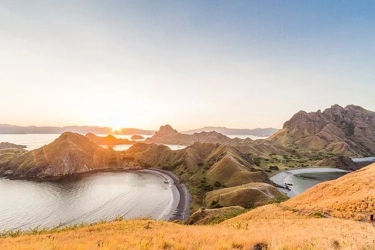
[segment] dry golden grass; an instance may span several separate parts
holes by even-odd
[[[256,219],[255,212],[249,212],[250,217],[246,214],[232,219],[222,224],[211,226],[189,226],[166,222],[147,220],[137,220],[114,222],[61,232],[51,233],[46,233],[39,235],[26,235],[13,238],[0,239],[0,249],[4,250],[11,249],[121,249],[253,249],[255,245],[266,246],[270,249],[375,249],[375,227],[367,223],[336,219],[312,218],[294,214],[290,211],[284,210],[276,205],[271,205],[264,208],[259,208],[257,212],[275,212],[273,219],[263,215]]]
[[[370,214],[375,214],[375,164],[371,165],[332,181],[326,182],[319,184],[297,196],[283,203],[286,206],[301,210],[314,210],[319,211],[333,217],[351,219],[363,221],[368,220]]]
[[[372,165],[333,181],[321,184],[286,202],[279,204],[273,204],[257,208],[249,212],[212,226],[190,226],[167,222],[148,220],[134,220],[113,222],[58,232],[46,232],[39,234],[22,235],[14,238],[9,237],[0,239],[0,250],[15,249],[135,249],[254,249],[254,246],[262,246],[272,249],[375,249],[375,225],[367,222],[353,220],[374,212],[375,164]],[[342,217],[347,219],[332,218],[336,213],[340,213],[338,217]],[[320,218],[327,215],[331,218]]]
[[[206,196],[206,204],[210,205],[214,202],[218,202],[219,205],[224,206],[241,206],[245,208],[251,208],[263,205],[280,200],[285,200],[287,197],[281,193],[273,186],[266,183],[259,182],[255,183],[250,183],[234,187],[218,189],[207,193]]]

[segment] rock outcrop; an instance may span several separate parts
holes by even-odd
[[[338,105],[334,105],[322,112],[320,111],[308,113],[301,111],[296,114],[288,121],[284,125],[282,129],[269,138],[270,140],[284,146],[295,147],[293,148],[312,150],[331,153],[338,155],[353,156],[370,156],[375,155],[375,112],[366,110],[361,107],[353,105],[349,105],[344,108]]]

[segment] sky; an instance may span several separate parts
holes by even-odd
[[[33,125],[44,126],[87,125],[157,129],[160,125],[169,124],[181,131],[210,125],[237,128],[280,127],[299,110],[312,111],[323,110],[334,104],[344,105],[355,104],[375,112],[375,1],[325,1],[253,0],[249,1],[193,0],[186,1],[96,0],[87,1],[17,0],[0,0],[0,123],[28,126]]]

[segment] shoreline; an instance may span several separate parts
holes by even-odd
[[[143,169],[142,171],[154,173],[154,174],[165,175],[169,177],[173,182],[179,194],[179,202],[176,208],[172,213],[173,213],[171,217],[167,220],[171,221],[176,220],[182,221],[186,221],[189,218],[190,214],[190,207],[191,197],[189,192],[185,184],[181,183],[178,177],[173,173],[165,170],[153,168],[148,168],[150,169]]]
[[[96,169],[83,172],[60,176],[33,177],[29,177],[0,175],[0,178],[3,178],[11,180],[19,180],[41,182],[45,182],[54,181],[56,182],[68,180],[77,180],[82,178],[88,175],[99,173],[112,172],[129,172],[138,171],[155,174],[172,181],[171,184],[175,186],[178,192],[179,196],[179,201],[175,209],[170,212],[169,217],[166,221],[172,221],[174,220],[185,221],[189,218],[190,214],[190,207],[191,197],[189,192],[185,184],[181,183],[179,179],[176,175],[171,172],[165,170],[153,168],[130,168],[126,169],[120,168],[107,168],[103,169]],[[176,195],[172,194],[175,201]]]
[[[296,184],[290,180],[292,175],[303,173],[325,172],[350,172],[348,171],[335,168],[302,168],[300,169],[296,169],[283,171],[271,177],[270,180],[279,186],[281,186],[276,188],[281,192],[285,193],[289,198],[299,195],[291,190],[289,190],[285,188],[284,188],[286,183]]]

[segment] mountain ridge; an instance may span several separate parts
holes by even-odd
[[[367,110],[359,106],[353,105],[348,105],[344,108],[336,104],[322,111],[311,112],[299,111],[289,120],[284,123],[283,128],[267,139],[282,145],[317,151],[334,153],[352,157],[371,156],[375,155],[375,112]]]
[[[246,129],[230,128],[219,126],[204,126],[206,127],[195,129],[189,130],[181,132],[183,134],[191,134],[203,132],[209,132],[213,131],[226,135],[251,135],[261,137],[266,137],[271,135],[278,131],[278,129],[274,128],[264,128]]]

